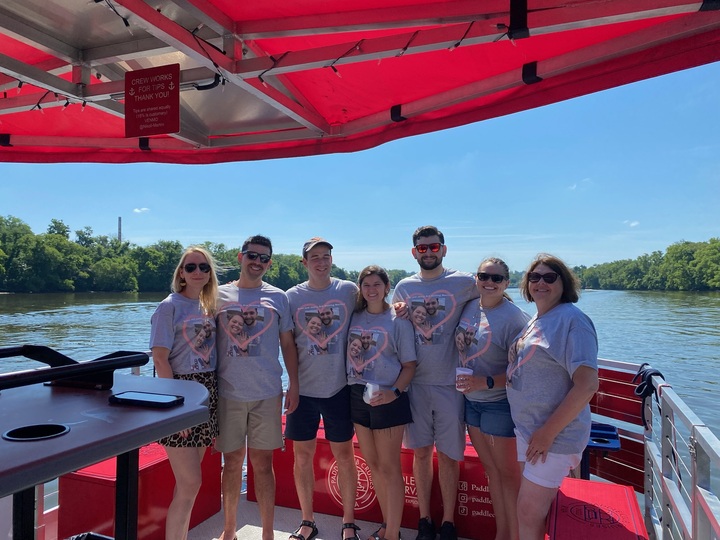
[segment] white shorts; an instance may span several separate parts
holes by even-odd
[[[515,429],[518,460],[520,462],[524,462],[523,476],[529,481],[546,488],[559,488],[564,478],[581,463],[582,453],[572,454],[568,454],[548,453],[544,463],[539,458],[534,465],[526,461],[526,453],[528,446],[528,442]]]
[[[420,448],[435,445],[436,449],[456,461],[463,461],[466,445],[464,415],[464,395],[456,390],[454,385],[448,386],[417,384],[411,384],[408,390],[413,421],[405,427],[404,446],[410,449]]]

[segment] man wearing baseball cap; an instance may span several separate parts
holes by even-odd
[[[350,393],[346,378],[345,347],[350,320],[358,288],[352,282],[331,277],[333,245],[321,237],[314,237],[303,244],[302,261],[308,272],[308,280],[289,289],[287,293],[295,326],[294,334],[298,352],[299,382],[300,395],[298,408],[287,416],[285,437],[294,442],[294,478],[302,513],[302,523],[290,538],[297,540],[312,540],[318,533],[313,514],[313,494],[315,481],[313,463],[320,420],[322,416],[326,439],[337,462],[339,484],[343,507],[342,539],[359,539],[354,519],[357,479],[352,439],[354,431],[350,415]],[[321,332],[310,332],[308,321],[320,317],[324,328]]]

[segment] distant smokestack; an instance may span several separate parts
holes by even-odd
[[[119,242],[122,242],[122,218],[120,217],[118,217],[118,238]]]

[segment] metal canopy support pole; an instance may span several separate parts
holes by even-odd
[[[14,494],[13,495],[13,538],[22,539],[31,539],[35,538],[35,487],[30,487]]]
[[[139,460],[139,448],[117,456],[116,469],[116,492],[115,515],[115,539],[137,540],[138,506],[138,482]]]

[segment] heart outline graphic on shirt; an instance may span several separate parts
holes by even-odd
[[[523,365],[532,359],[538,347],[546,339],[541,328],[536,326],[537,319],[534,317],[527,325],[521,337],[514,341],[509,350],[508,367],[506,371],[507,384],[513,387],[513,378],[515,374],[519,372]],[[529,348],[521,358],[519,358],[519,351],[525,349],[528,344]]]
[[[339,301],[332,300],[320,306],[313,304],[305,304],[299,307],[295,315],[295,320],[302,333],[321,348],[325,348],[329,342],[343,330],[347,321],[348,314],[345,304]],[[337,307],[341,313],[338,313],[342,318],[338,327],[335,331],[326,336],[325,339],[318,339],[309,332],[307,326],[308,320],[306,314],[314,308],[319,316],[320,311],[324,308],[333,308]]]
[[[443,296],[451,302],[451,306],[444,305],[445,316],[443,319],[425,329],[418,327],[412,319],[412,315],[410,319],[416,331],[421,333],[426,339],[430,339],[437,328],[441,327],[451,319],[456,309],[457,303],[453,295],[448,290],[438,290],[426,296],[415,293],[410,295],[406,301],[410,315],[412,314],[413,304],[417,304],[421,301],[424,306],[427,300],[434,297],[438,299]]]
[[[355,326],[350,328],[349,333],[347,358],[348,358],[356,373],[361,374],[366,366],[379,357],[387,346],[388,342],[386,330],[381,327],[363,328]],[[358,365],[351,356],[349,352],[349,348],[351,341],[364,334],[362,333],[370,333],[382,338],[382,344],[377,343],[378,339],[376,338],[375,344],[376,350],[374,354],[368,358],[364,358],[362,363]]]
[[[249,343],[258,338],[268,330],[272,325],[275,315],[274,311],[260,302],[253,302],[248,304],[242,305],[238,303],[232,304],[225,306],[219,317],[221,326],[230,341],[236,345],[242,350],[247,350]],[[246,334],[245,338],[240,340],[230,331],[229,322],[227,315],[229,311],[238,311],[242,313],[248,307],[256,308],[256,312],[258,307],[263,307],[263,316],[262,327],[257,333],[250,335]],[[245,325],[243,321],[243,333],[245,333]]]
[[[204,336],[201,341],[197,341],[200,336],[200,332],[205,333],[206,325],[210,328],[211,333],[216,330],[214,325],[211,323],[209,318],[199,318],[196,316],[192,316],[183,321],[182,327],[183,331],[183,336],[193,352],[200,357],[207,363],[212,352],[212,347],[208,347],[204,350],[201,346],[212,336]],[[188,330],[191,326],[193,330],[193,337],[189,337]],[[200,331],[196,331],[198,326],[201,327]]]
[[[492,336],[492,330],[490,327],[486,317],[483,317],[477,325],[473,325],[471,322],[465,319],[461,320],[459,326],[463,326],[465,322],[465,329],[473,328],[475,331],[472,336],[477,336],[481,329],[483,336],[485,339],[484,345],[472,354],[468,356],[464,354],[464,351],[459,351],[462,366],[465,367],[474,359],[484,354],[490,347]]]

